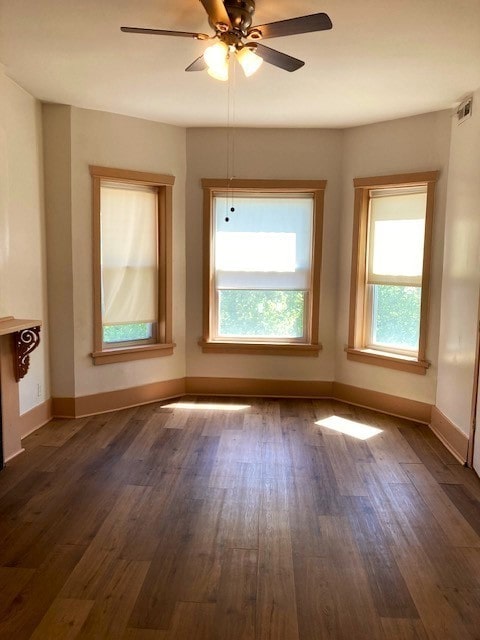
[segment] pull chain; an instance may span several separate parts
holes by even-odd
[[[228,181],[226,209],[228,209],[230,199],[230,213],[235,213],[235,208],[233,200],[234,194],[230,186],[235,174],[235,159],[236,151],[235,146],[236,140],[235,117],[235,99],[236,77],[236,68],[235,61],[232,59],[231,69],[232,73],[229,74],[228,87],[227,127],[227,183]],[[225,223],[230,221],[229,214],[226,210]]]

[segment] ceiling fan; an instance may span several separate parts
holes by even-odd
[[[216,79],[228,80],[228,63],[231,55],[235,56],[247,76],[255,72],[264,61],[289,72],[296,71],[304,65],[303,61],[261,44],[257,41],[266,39],[332,29],[332,22],[326,13],[318,13],[252,27],[255,10],[255,0],[200,0],[208,15],[209,24],[215,31],[215,35],[200,33],[133,27],[120,27],[123,32],[192,38],[203,41],[216,40],[216,43],[206,49],[205,53],[184,69],[188,72],[205,70]]]

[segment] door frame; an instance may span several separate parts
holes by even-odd
[[[476,328],[476,350],[474,370],[471,411],[470,431],[468,444],[467,457],[467,465],[473,469],[473,460],[475,444],[475,437],[478,424],[476,420],[477,412],[477,406],[479,399],[480,391],[479,387],[480,375],[480,292],[479,297]]]

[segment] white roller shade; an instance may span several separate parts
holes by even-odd
[[[421,286],[423,265],[426,203],[427,191],[426,186],[417,188],[384,190],[374,190],[370,192],[369,231],[367,279],[368,284],[392,284],[404,286]]]
[[[262,289],[285,290],[307,290],[310,286],[310,275],[313,217],[313,199],[310,195],[290,197],[278,197],[274,195],[245,196],[237,195],[233,197],[216,196],[214,200],[215,228],[216,227],[214,251],[216,287],[220,289]],[[229,211],[232,206],[236,209],[233,213]],[[229,222],[225,222],[225,217],[229,217]]]
[[[157,252],[157,195],[155,190],[151,188],[111,183],[103,183],[101,187],[101,259],[102,281],[102,320],[104,325],[156,321],[158,305],[157,299],[158,285]]]

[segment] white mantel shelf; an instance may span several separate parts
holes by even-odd
[[[10,334],[13,336],[14,348],[14,363],[15,378],[17,382],[25,376],[28,370],[30,362],[29,354],[37,347],[40,341],[40,328],[42,324],[40,320],[22,319],[18,319],[11,316],[0,318],[0,336],[6,336]]]

